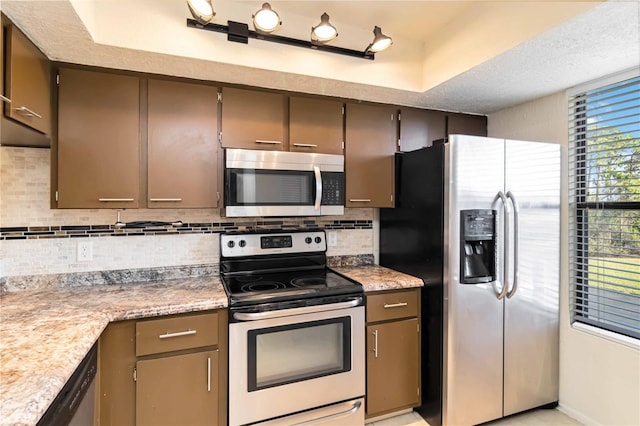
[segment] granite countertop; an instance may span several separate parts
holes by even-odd
[[[207,310],[227,307],[227,298],[218,276],[176,279],[134,284],[85,286],[13,292],[0,297],[0,425],[32,425],[36,424],[110,321],[115,321]]]
[[[12,292],[0,297],[0,426],[35,425],[106,327],[109,322],[207,310],[227,307],[227,297],[217,275],[193,278],[166,279],[142,283],[112,284],[47,288]],[[369,265],[365,266],[338,266],[331,269],[362,284],[365,292],[418,287],[423,286],[422,280],[381,266]]]
[[[351,266],[331,267],[334,271],[362,284],[365,292],[369,292],[387,290],[420,287],[424,285],[423,280],[385,267],[374,265],[368,265],[366,266]]]

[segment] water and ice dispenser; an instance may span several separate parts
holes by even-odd
[[[461,249],[460,256],[460,284],[470,284],[487,283],[495,280],[496,257],[496,245],[495,224],[496,218],[495,211],[490,209],[480,210],[465,210],[461,211],[461,223],[460,232],[461,238],[460,245]]]

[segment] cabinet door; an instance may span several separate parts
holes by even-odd
[[[445,137],[446,133],[445,129],[446,125],[446,113],[441,111],[427,110],[412,108],[402,108],[399,124],[400,130],[400,150],[405,152],[431,146],[433,140],[441,139]]]
[[[290,151],[303,152],[312,152],[343,155],[343,103],[339,101],[312,98],[295,97],[291,96],[289,107],[290,112],[289,117],[289,145]]]
[[[394,171],[394,154],[396,150],[396,125],[394,108],[386,106],[351,104],[346,105],[346,138],[345,161],[347,207],[393,207]]]
[[[466,114],[448,113],[447,130],[447,134],[458,134],[480,136],[487,136],[487,116],[472,115]]]
[[[275,150],[287,150],[284,138],[284,98],[283,94],[258,91],[229,88],[224,88],[222,94],[222,147],[229,148],[262,149]]]
[[[137,208],[139,201],[139,80],[135,77],[72,69],[60,69],[58,129],[58,208]]]
[[[217,87],[169,81],[149,80],[148,89],[148,207],[153,208],[185,207],[192,208],[210,208],[217,207],[217,134]]]
[[[366,405],[367,417],[419,405],[420,401],[419,381],[420,377],[419,354],[419,331],[417,318],[403,320],[367,326],[367,384]]]
[[[135,321],[122,321],[110,323],[100,337],[99,344],[99,417],[101,426],[110,426],[133,425],[135,421],[135,398],[136,390],[133,378],[133,372],[136,365],[135,342]]]
[[[190,425],[217,425],[218,419],[218,351],[214,350],[139,361],[137,365],[136,400],[136,425],[140,426],[145,425],[153,426],[168,425],[185,426]]]
[[[7,25],[6,82],[5,93],[12,102],[5,104],[5,115],[45,134],[51,134],[51,73],[50,62],[26,36],[13,25]]]

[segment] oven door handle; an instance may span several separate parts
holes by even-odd
[[[358,297],[353,300],[343,302],[328,304],[303,307],[278,310],[261,312],[253,312],[249,313],[241,312],[233,312],[233,318],[240,321],[251,321],[260,320],[283,317],[287,316],[305,314],[321,312],[333,310],[351,308],[360,305],[362,302],[362,297]]]

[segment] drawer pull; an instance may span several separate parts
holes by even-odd
[[[21,114],[26,117],[35,117],[39,119],[40,119],[44,118],[39,114],[35,112],[24,106],[20,106],[22,107],[15,108],[13,109],[17,112]]]
[[[371,199],[349,199],[350,202],[371,202]]]
[[[7,103],[11,103],[12,102],[11,99],[8,98],[2,95],[0,95],[0,100]]]
[[[384,308],[386,309],[389,308],[404,307],[408,305],[408,303],[404,302],[399,302],[401,303],[388,304],[384,304]]]
[[[154,202],[181,202],[182,200],[182,198],[150,198],[149,201]]]
[[[162,339],[177,337],[192,335],[194,335],[198,332],[195,330],[188,330],[186,331],[170,333],[159,335],[159,338]]]
[[[299,147],[311,148],[315,148],[319,145],[316,144],[313,144],[297,143],[293,143],[294,146]]]
[[[269,144],[273,145],[282,144],[282,142],[281,141],[269,140],[255,140],[255,143],[262,144]]]

